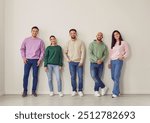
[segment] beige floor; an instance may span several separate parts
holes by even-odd
[[[0,106],[150,106],[150,95],[122,95],[118,98],[111,98],[111,95],[107,95],[102,97],[95,97],[92,95],[85,95],[84,97],[80,97],[78,96],[72,97],[69,95],[65,95],[64,97],[60,97],[57,95],[53,96],[55,97],[51,97],[48,95],[39,95],[38,97],[34,97],[30,95],[28,97],[24,98],[21,97],[21,95],[2,95],[4,96],[0,96]]]

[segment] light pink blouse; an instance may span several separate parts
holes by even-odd
[[[118,41],[117,43],[116,41],[115,47],[114,45],[113,49],[110,50],[110,60],[115,60],[120,58],[121,57],[125,58],[123,59],[127,58],[128,54],[129,54],[129,50],[127,42],[123,41],[122,41],[120,46]]]

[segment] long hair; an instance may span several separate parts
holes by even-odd
[[[123,39],[120,32],[118,30],[114,30],[112,34],[112,40],[111,44],[111,48],[112,50],[116,43],[116,40],[114,36],[114,33],[117,33],[115,32],[119,33],[120,37],[119,38],[119,45],[121,45],[121,41],[123,41]]]

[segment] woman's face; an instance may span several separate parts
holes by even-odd
[[[51,44],[56,44],[57,42],[55,37],[51,37],[50,40]]]
[[[120,34],[117,32],[114,33],[114,38],[117,40],[121,39],[120,38]]]

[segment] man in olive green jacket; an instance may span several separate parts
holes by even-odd
[[[108,49],[104,42],[102,41],[103,37],[103,33],[99,32],[96,37],[97,39],[92,42],[89,46],[89,51],[90,63],[91,61],[90,66],[90,72],[92,77],[95,82],[94,92],[95,90],[95,96],[99,96],[98,97],[102,95],[102,96],[106,94],[106,92],[108,89],[105,85],[101,79],[103,71],[104,63],[104,62],[108,55]],[[101,93],[99,93],[99,89],[101,89]]]

